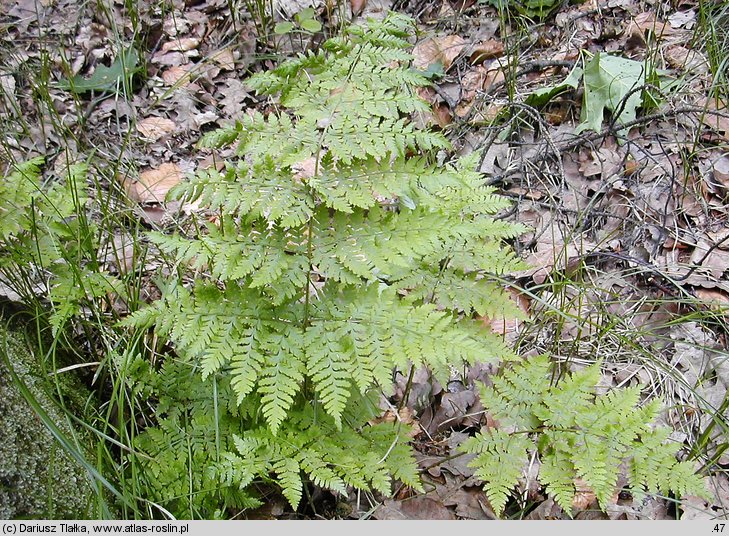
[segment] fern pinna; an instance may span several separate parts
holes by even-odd
[[[200,446],[208,476],[218,474],[217,487],[245,488],[255,476],[274,475],[294,508],[301,497],[301,474],[332,490],[343,491],[346,485],[387,491],[391,476],[418,486],[403,427],[386,424],[365,427],[369,393],[390,390],[392,370],[426,365],[445,383],[453,366],[509,357],[511,352],[472,315],[519,314],[500,288],[486,273],[499,274],[520,268],[520,260],[502,246],[502,240],[519,234],[523,228],[491,217],[507,205],[475,170],[477,154],[444,165],[437,162],[437,152],[450,147],[442,134],[415,127],[409,116],[429,109],[415,91],[429,82],[422,74],[409,68],[408,37],[413,21],[399,14],[349,30],[342,36],[328,40],[319,52],[309,52],[248,80],[248,85],[263,95],[279,96],[272,113],[252,113],[235,125],[207,134],[201,144],[215,149],[235,144],[235,157],[226,161],[223,171],[205,170],[172,192],[173,198],[197,203],[210,213],[190,236],[153,233],[150,239],[188,273],[202,274],[189,285],[171,280],[157,303],[132,315],[126,324],[153,328],[162,339],[172,341],[178,360],[196,374],[201,396],[217,397],[216,412],[236,416],[232,425],[211,422],[211,413],[201,415],[208,433],[207,446]],[[146,434],[158,447],[181,429],[183,420],[165,424],[170,414],[158,411],[161,427]],[[214,486],[189,481],[191,494]],[[181,458],[192,459],[179,440]],[[210,437],[224,435],[213,448]]]

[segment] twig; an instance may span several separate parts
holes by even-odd
[[[643,116],[627,122],[618,126],[611,125],[603,129],[599,132],[589,132],[576,136],[575,139],[562,143],[556,144],[556,149],[559,153],[575,149],[587,143],[615,134],[619,131],[646,124],[659,120],[677,116],[682,114],[699,113],[712,115],[725,118],[729,118],[729,113],[697,106],[690,105],[676,108],[672,110],[660,112]],[[499,183],[504,181],[508,178],[521,172],[525,164],[534,164],[544,159],[542,155],[538,154],[532,158],[523,162],[520,166],[510,169],[499,175],[495,175],[486,183],[490,185]]]

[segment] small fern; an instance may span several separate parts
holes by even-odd
[[[304,479],[341,493],[347,486],[389,493],[392,477],[418,488],[414,462],[402,431],[391,425],[368,426],[365,419],[348,417],[360,398],[391,389],[392,370],[427,365],[443,383],[455,365],[514,357],[504,343],[472,318],[473,313],[516,315],[517,310],[487,273],[502,274],[521,267],[521,261],[502,244],[524,228],[492,218],[508,204],[474,172],[479,156],[474,154],[444,165],[438,164],[437,152],[450,146],[442,134],[417,128],[408,115],[429,109],[415,91],[429,81],[408,66],[411,20],[395,13],[384,20],[353,28],[324,44],[320,52],[309,52],[249,79],[248,86],[279,101],[277,112],[250,114],[235,125],[206,135],[200,144],[215,148],[235,144],[237,156],[227,161],[222,171],[205,171],[172,190],[172,198],[196,202],[217,217],[201,219],[189,234],[151,233],[150,240],[191,274],[208,274],[185,285],[182,278],[168,280],[161,300],[131,315],[124,324],[144,329],[152,326],[161,339],[171,342],[180,361],[198,372],[201,391],[225,382],[236,404],[253,409],[243,423],[219,432],[223,437],[213,456],[210,444],[202,446],[206,459],[189,459],[188,467],[212,466],[218,482],[247,488],[254,479],[277,483],[293,507],[298,506]],[[161,414],[161,430],[148,432],[148,440],[169,436],[181,423]],[[163,457],[163,442],[155,440],[143,449]],[[207,485],[199,478],[188,486],[199,491]],[[204,414],[199,426],[213,426]],[[178,450],[172,457],[180,461],[186,453]]]
[[[617,484],[622,464],[627,462],[629,487],[651,493],[705,494],[702,478],[695,474],[691,463],[676,461],[677,446],[667,442],[670,428],[653,428],[652,423],[661,409],[657,399],[639,407],[640,388],[617,389],[599,396],[594,393],[600,376],[599,363],[568,376],[555,385],[551,383],[552,375],[548,358],[541,356],[518,365],[493,379],[493,386],[482,389],[481,399],[484,406],[497,422],[497,428],[486,429],[463,443],[462,451],[477,455],[470,465],[476,468],[475,476],[484,481],[484,488],[496,512],[501,514],[532,453],[537,452],[541,461],[539,480],[565,512],[570,513],[576,492],[575,481],[580,478],[594,493],[601,508],[605,509],[617,492]]]
[[[110,293],[122,294],[123,290],[118,281],[100,268],[98,261],[99,228],[87,217],[87,206],[90,201],[86,187],[87,169],[83,164],[70,165],[64,180],[41,186],[41,167],[44,159],[39,157],[16,166],[14,170],[0,181],[0,281],[19,294],[26,303],[35,303],[40,295],[48,298],[53,307],[49,319],[54,335],[60,332],[69,319],[81,312],[82,305],[90,300],[104,299]]]

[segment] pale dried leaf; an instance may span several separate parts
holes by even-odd
[[[353,16],[357,16],[361,14],[367,4],[367,0],[350,0],[350,5]]]
[[[484,324],[490,327],[491,331],[497,334],[505,336],[507,341],[511,342],[518,337],[519,328],[523,322],[522,320],[511,318],[498,317],[491,319],[487,317],[482,317]],[[528,318],[530,309],[530,301],[529,297],[513,287],[507,287],[506,292],[512,301],[516,303],[518,307],[524,314],[525,318]]]
[[[578,478],[574,481],[576,492],[572,501],[572,508],[579,511],[585,510],[596,501],[596,496],[594,492],[588,484],[580,478]]]
[[[151,62],[157,64],[168,66],[178,66],[188,62],[188,58],[183,53],[176,51],[172,51],[164,53],[160,51],[158,52],[152,57]]]
[[[414,48],[412,53],[414,57],[413,66],[418,69],[426,70],[432,65],[438,63],[442,65],[444,70],[448,70],[454,61],[461,53],[466,45],[466,41],[461,37],[457,35],[451,35],[447,36],[430,38],[420,42]]]
[[[665,38],[675,33],[675,29],[669,24],[657,19],[654,12],[645,12],[635,16],[633,20],[630,22],[630,26],[635,28],[644,34],[649,31],[659,39]]]
[[[497,39],[488,39],[481,42],[475,46],[470,56],[470,63],[474,65],[482,63],[487,60],[493,59],[504,54],[504,46],[503,42]]]
[[[224,70],[235,70],[235,58],[232,49],[228,47],[215,52],[211,53],[210,58]]]
[[[148,117],[139,121],[136,126],[139,133],[145,138],[152,141],[155,141],[175,132],[177,127],[175,123],[169,119],[160,117]]]
[[[195,49],[199,46],[200,42],[199,38],[191,37],[187,37],[183,38],[175,39],[174,40],[164,43],[161,48],[161,52],[165,53],[171,51],[175,51],[182,52],[189,51]]]
[[[373,515],[374,519],[385,520],[454,520],[455,516],[452,511],[441,502],[432,498],[423,496],[417,496],[401,501],[396,501],[388,499],[377,509]]]
[[[704,55],[700,52],[696,50],[692,50],[682,46],[676,45],[667,49],[664,53],[667,62],[672,68],[684,71],[689,71],[695,74],[704,74],[708,73],[710,68],[709,63]]]
[[[718,248],[711,249],[712,245],[702,239],[696,246],[691,257],[691,262],[695,264],[700,263],[702,267],[707,269],[714,277],[719,278],[729,269],[729,251],[722,250]]]
[[[177,85],[183,87],[189,84],[191,74],[189,68],[182,66],[172,66],[162,72],[161,76],[166,85],[172,86]]]
[[[715,179],[720,182],[725,189],[729,190],[729,154],[725,154],[715,161],[713,167],[713,174]]]
[[[141,172],[138,180],[134,185],[133,196],[139,203],[159,203],[163,202],[168,191],[183,179],[183,173],[178,164],[174,163],[164,163],[155,169],[151,169]]]

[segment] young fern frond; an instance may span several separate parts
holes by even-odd
[[[640,392],[638,388],[616,389],[604,395],[596,395],[595,387],[599,380],[599,363],[579,372],[569,374],[554,386],[548,357],[540,356],[516,366],[493,379],[494,386],[483,389],[481,399],[485,408],[497,422],[499,428],[491,428],[466,441],[462,447],[463,451],[478,454],[471,464],[476,470],[476,476],[484,481],[484,488],[497,513],[503,513],[510,492],[516,485],[532,453],[537,453],[541,460],[538,479],[565,513],[571,514],[578,479],[595,493],[599,506],[605,509],[617,493],[617,482],[626,461],[628,469],[628,481],[633,489],[643,489],[649,493],[706,494],[702,480],[695,472],[692,463],[676,461],[677,446],[668,442],[669,428],[653,428],[652,423],[661,408],[657,400],[639,407]]]
[[[10,287],[24,294],[22,298],[30,302],[36,300],[40,294],[51,302],[52,311],[48,319],[54,335],[58,334],[70,319],[80,313],[84,302],[105,298],[109,294],[124,295],[120,282],[100,268],[98,260],[98,227],[86,217],[89,198],[86,182],[87,165],[77,164],[69,166],[62,180],[41,185],[41,167],[44,160],[39,157],[18,165],[14,171],[0,181],[0,282],[8,282]]]

